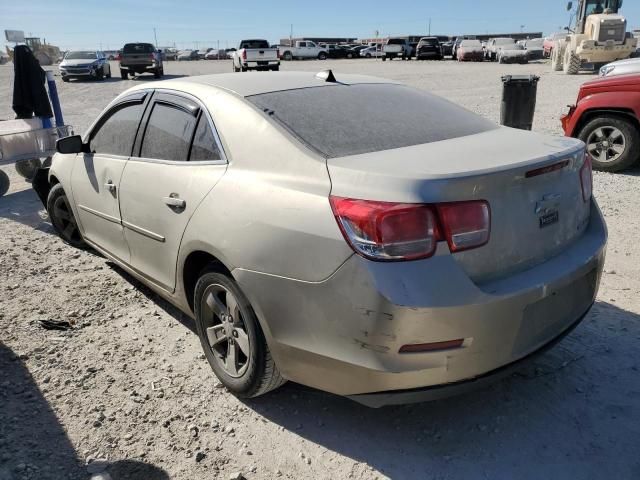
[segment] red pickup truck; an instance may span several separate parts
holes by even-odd
[[[570,106],[569,112],[560,119],[566,136],[578,138],[586,143],[588,153],[592,156],[594,169],[612,172],[620,171],[635,165],[640,158],[640,74],[633,74],[601,78],[587,82],[581,86],[576,104]]]

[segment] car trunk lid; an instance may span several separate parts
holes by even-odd
[[[427,144],[326,160],[332,183],[332,196],[392,202],[425,203],[429,204],[475,200],[488,200],[491,210],[491,235],[488,243],[479,248],[453,254],[473,281],[480,283],[505,276],[541,263],[560,253],[586,229],[590,212],[590,202],[583,199],[580,172],[584,159],[584,144],[566,137],[550,137],[508,128],[501,128],[479,134]]]

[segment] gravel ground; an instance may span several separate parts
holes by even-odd
[[[557,346],[512,377],[483,391],[432,403],[372,410],[351,401],[290,383],[264,398],[242,402],[221,389],[203,356],[191,321],[99,255],[66,246],[56,237],[36,196],[11,168],[2,167],[12,175],[12,188],[0,203],[0,480],[15,479],[169,479],[232,478],[239,472],[248,479],[292,478],[334,479],[579,478],[640,478],[640,358],[638,344],[640,337],[640,243],[636,241],[640,217],[634,213],[640,185],[638,170],[619,175],[595,174],[595,191],[610,228],[607,264],[597,304],[580,327]],[[534,130],[561,134],[558,117],[575,98],[579,85],[591,76],[568,77],[550,72],[549,65],[460,64],[453,62],[343,61],[285,63],[283,69],[318,70],[330,67],[338,74],[355,72],[388,77],[435,92],[493,120],[498,120],[502,73],[534,73],[541,76]],[[128,81],[58,83],[66,119],[81,133],[114,96],[140,81],[154,81],[149,75]],[[168,63],[165,69],[169,77],[231,71],[230,62]],[[0,66],[0,118],[11,118],[12,66]],[[50,331],[38,326],[43,319],[69,320],[75,327],[68,331]]]

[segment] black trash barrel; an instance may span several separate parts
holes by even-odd
[[[532,75],[510,75],[502,77],[503,87],[503,93],[501,105],[501,124],[510,127],[526,130],[531,130],[533,122],[536,103],[538,76]]]

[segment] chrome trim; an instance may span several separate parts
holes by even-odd
[[[110,222],[120,224],[121,220],[119,218],[109,215],[79,204],[78,207],[79,208],[87,212],[106,220]]]
[[[165,241],[165,237],[143,228],[135,225],[128,222],[122,221],[122,225],[127,228],[135,232],[152,239],[162,243],[166,242]]]

